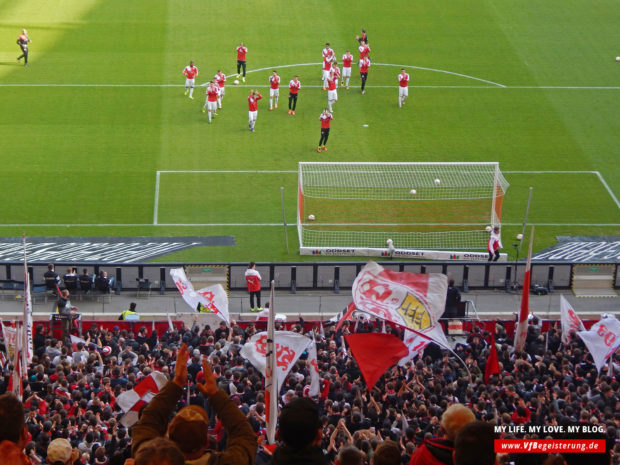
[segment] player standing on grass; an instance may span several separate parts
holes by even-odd
[[[295,115],[296,104],[297,102],[298,93],[301,87],[301,84],[296,74],[293,79],[289,83],[289,112],[288,110],[289,115]]]
[[[364,59],[365,58],[369,58],[370,51],[371,51],[367,43],[361,40],[359,48],[358,46],[358,48],[360,56],[360,61]]]
[[[219,96],[217,101],[218,105],[218,108],[221,109],[222,107],[222,101],[224,97],[225,93],[225,91],[226,75],[220,70],[218,70],[214,78],[215,79],[220,91]]]
[[[405,102],[405,100],[408,96],[408,83],[410,78],[407,72],[406,74],[404,67],[403,69],[402,67],[401,72],[398,76],[399,84],[399,109]]]
[[[208,121],[210,125],[212,122],[212,117],[216,114],[218,97],[219,95],[219,90],[213,80],[208,85],[206,91],[206,99],[205,104],[203,107],[203,113],[208,109]]]
[[[353,56],[348,49],[344,55],[343,54],[342,61],[342,81],[341,85],[346,87],[347,91],[349,88],[349,82],[351,75],[351,71]]]
[[[500,253],[499,249],[503,248],[501,241],[500,228],[496,226],[491,233],[489,239],[487,246],[489,257],[488,261],[498,261],[499,257],[500,257]]]
[[[249,110],[249,125],[248,127],[250,131],[255,132],[255,125],[257,117],[257,101],[263,98],[257,90],[251,90],[248,98]]]
[[[361,29],[361,35],[356,35],[356,40],[361,43],[362,41],[368,44],[368,37],[366,33],[365,29]]]
[[[321,135],[317,152],[327,151],[326,144],[329,136],[330,128],[330,123],[333,118],[333,116],[329,110],[330,109],[325,109],[318,119],[321,121]]]
[[[328,107],[330,112],[333,112],[333,104],[338,101],[337,88],[340,76],[340,71],[336,64],[335,59],[328,78],[327,84],[328,82]]]
[[[368,57],[364,57],[366,58],[361,59],[359,63],[360,69],[361,89],[361,93],[365,95],[365,87],[368,74],[368,70],[370,66],[370,61]]]
[[[245,83],[246,69],[246,58],[247,48],[245,47],[243,41],[236,49],[237,53],[237,80],[241,75],[241,68],[243,68],[243,75],[242,79]]]
[[[274,99],[275,101],[275,108],[278,109],[279,90],[280,78],[275,70],[274,70],[269,78],[270,87],[269,94],[269,98],[270,106],[269,110],[272,111],[274,107]]]
[[[326,43],[324,48],[322,52],[323,62],[323,71],[322,75],[323,83],[323,90],[326,90],[327,86],[327,79],[328,79],[332,61],[335,59],[335,55],[334,51],[330,48],[330,44]]]
[[[198,74],[198,70],[193,61],[190,61],[189,65],[184,68],[183,73],[186,77],[185,88],[185,95],[189,94],[189,98],[193,100],[193,95],[195,80],[195,78]]]
[[[28,36],[26,29],[23,29],[16,42],[23,54],[17,58],[17,62],[24,58],[24,64],[27,68],[28,64],[28,43],[32,43]]]

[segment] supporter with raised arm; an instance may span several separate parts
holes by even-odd
[[[174,411],[178,401],[183,396],[183,389],[187,382],[187,362],[190,355],[186,344],[182,344],[177,355],[174,379],[167,382],[163,389],[156,395],[143,412],[141,418],[132,431],[132,454],[137,454],[145,441],[166,435],[179,447],[185,458],[186,463],[196,464],[225,463],[244,465],[253,465],[257,445],[256,437],[246,417],[224,391],[218,389],[216,380],[210,365],[206,360],[202,361],[204,384],[197,384],[197,388],[206,398],[223,425],[228,437],[226,449],[220,452],[209,451],[209,417],[203,408],[193,405],[182,408],[168,425],[170,416]]]

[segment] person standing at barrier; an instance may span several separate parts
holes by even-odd
[[[503,247],[501,242],[500,229],[498,226],[495,226],[491,233],[488,241],[487,248],[489,256],[488,260],[489,262],[494,261],[498,261],[500,254],[499,250]]]
[[[138,314],[136,309],[137,305],[135,302],[131,302],[128,309],[124,310],[120,315],[118,319],[119,320],[138,320],[139,318],[139,314]]]
[[[250,312],[262,311],[261,300],[261,286],[260,282],[262,278],[259,272],[255,268],[255,262],[250,262],[247,269],[245,273],[245,277],[249,293],[250,293]],[[257,307],[255,307],[255,298],[256,300]]]

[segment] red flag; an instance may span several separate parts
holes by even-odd
[[[525,346],[528,322],[529,308],[529,298],[531,275],[531,264],[532,248],[534,236],[534,226],[532,226],[531,233],[529,240],[529,247],[524,276],[523,281],[523,286],[520,313],[515,338],[515,351],[524,351]]]
[[[372,389],[382,374],[386,372],[388,368],[396,364],[398,361],[409,353],[407,346],[398,338],[392,334],[374,333],[367,334],[361,333],[358,333],[345,336],[346,341],[349,345],[366,382],[368,390]]]
[[[485,368],[485,383],[487,383],[491,375],[501,373],[500,367],[499,365],[497,351],[495,341],[494,332],[492,332],[491,339],[491,349],[487,361]]]
[[[356,309],[355,303],[351,302],[347,307],[347,308],[342,317],[338,322],[335,329],[338,330],[344,322],[344,321],[349,320],[351,319],[353,314]]]

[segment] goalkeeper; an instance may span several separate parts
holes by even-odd
[[[498,261],[500,254],[500,249],[503,248],[501,241],[500,228],[496,226],[493,229],[490,235],[487,246],[489,257],[488,261]]]

